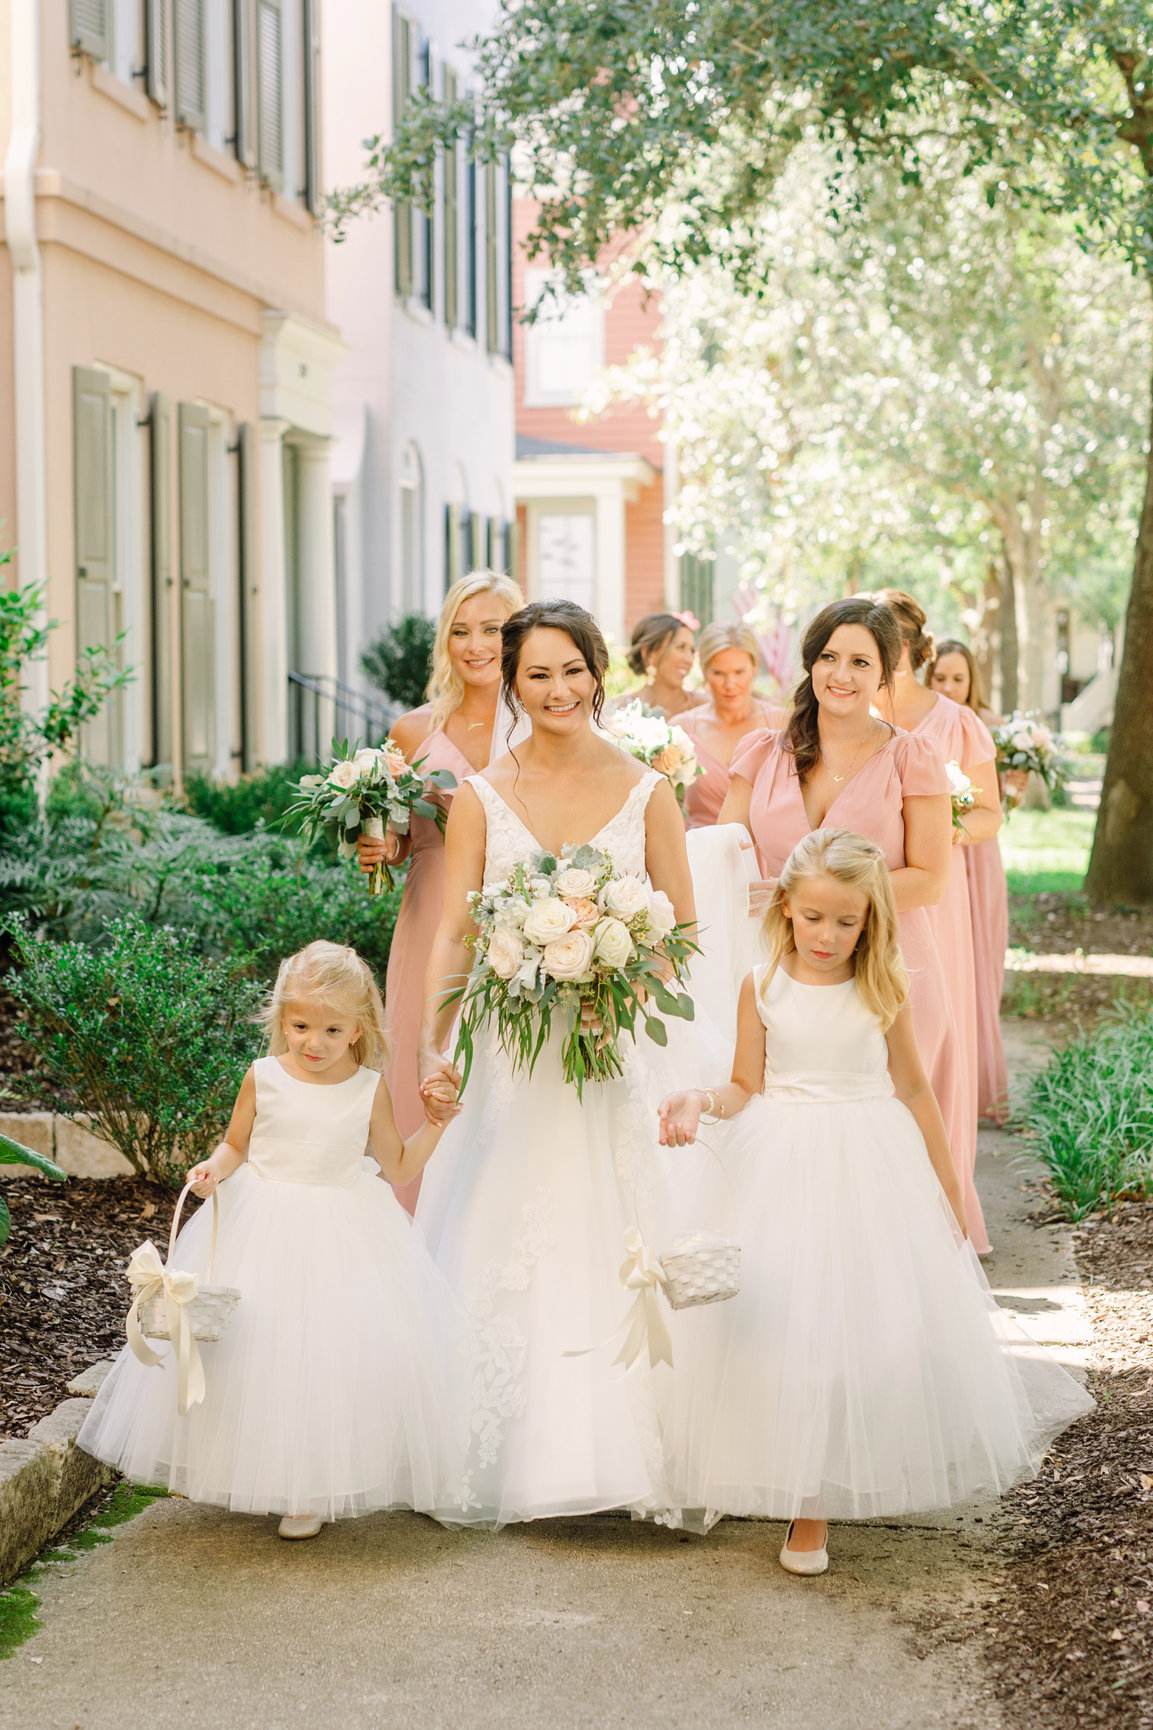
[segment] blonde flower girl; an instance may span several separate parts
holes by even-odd
[[[163,1483],[190,1499],[250,1514],[280,1514],[282,1538],[314,1537],[326,1521],[393,1507],[435,1512],[449,1495],[464,1456],[451,1385],[458,1380],[450,1357],[459,1334],[451,1295],[388,1185],[411,1182],[432,1154],[442,1131],[428,1123],[404,1143],[395,1128],[390,1096],[379,1071],[385,1059],[382,1002],[369,968],[351,949],[319,941],[283,962],[265,1014],[270,1050],[245,1075],[224,1141],[188,1174],[199,1196],[220,1188],[220,1226],[212,1283],[238,1288],[241,1297],[220,1342],[202,1347],[207,1387],[202,1403],[177,1416],[176,1364],[170,1352],[160,1368],[148,1368],[124,1348],[78,1437],[84,1449],[140,1483]],[[203,1208],[176,1242],[176,1264],[203,1275],[207,1272],[212,1208]]]
[[[732,1302],[679,1317],[677,1405],[671,1438],[676,1500],[710,1520],[725,1514],[789,1520],[780,1564],[791,1573],[816,1576],[827,1568],[827,1519],[894,1515],[949,1506],[1035,1474],[1052,1437],[1093,1405],[1082,1389],[999,1310],[965,1234],[964,1206],[942,1119],[915,1046],[890,876],[879,848],[855,833],[827,828],[807,835],[787,860],[765,919],[770,959],[743,980],[732,1080],[712,1090],[675,1092],[660,1107],[662,1143],[680,1147],[695,1140],[702,1113],[720,1120],[714,1143],[732,1178],[742,1251],[742,1291]]]

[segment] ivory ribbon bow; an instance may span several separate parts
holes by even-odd
[[[199,1292],[200,1280],[196,1274],[166,1266],[154,1244],[149,1239],[133,1252],[127,1267],[127,1279],[135,1295],[126,1319],[126,1335],[131,1349],[140,1362],[150,1367],[160,1366],[166,1360],[148,1345],[139,1325],[139,1309],[142,1304],[162,1295],[165,1301],[170,1337],[178,1365],[178,1413],[185,1416],[190,1407],[203,1401],[206,1387],[202,1361],[186,1309]]]
[[[625,1288],[637,1294],[622,1322],[600,1345],[605,1345],[625,1331],[626,1337],[620,1352],[613,1362],[621,1364],[627,1373],[647,1346],[650,1366],[654,1367],[660,1362],[673,1363],[671,1338],[659,1303],[658,1291],[666,1285],[666,1276],[658,1256],[649,1250],[639,1229],[626,1233],[625,1246],[629,1253],[620,1267],[620,1279]],[[583,1356],[601,1348],[593,1347],[564,1351],[564,1357]]]

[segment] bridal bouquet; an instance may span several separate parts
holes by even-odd
[[[425,796],[428,783],[443,788],[456,787],[455,777],[446,769],[424,774],[420,762],[410,766],[398,748],[387,740],[383,746],[351,749],[345,740],[325,773],[302,776],[297,785],[299,797],[288,809],[285,817],[297,817],[305,839],[310,841],[318,828],[334,826],[340,830],[340,856],[354,857],[359,834],[383,839],[386,821],[397,834],[407,834],[413,814],[434,819],[443,828],[445,818],[442,809]],[[376,897],[392,886],[393,880],[388,864],[380,860],[369,874],[368,893]]]
[[[606,723],[607,729],[631,755],[668,778],[679,801],[683,802],[685,790],[689,781],[702,772],[697,762],[692,742],[685,730],[669,723],[662,714],[637,700],[617,711]]]
[[[963,832],[964,826],[962,820],[964,813],[972,809],[976,802],[976,795],[970,779],[955,760],[946,763],[946,771],[949,782],[953,827]]]
[[[999,774],[1014,771],[1039,774],[1051,792],[1063,787],[1069,779],[1069,765],[1061,753],[1059,740],[1034,712],[1014,712],[1005,722],[991,729],[997,752],[996,765]]]
[[[664,1014],[693,1020],[693,999],[665,983],[668,971],[677,984],[697,946],[677,922],[671,900],[638,876],[617,874],[608,855],[587,843],[555,854],[539,851],[516,865],[505,880],[469,896],[478,934],[469,940],[474,958],[468,979],[454,997],[462,1003],[455,1056],[463,1061],[463,1089],[472,1064],[475,1034],[485,1023],[495,1023],[502,1046],[518,1067],[531,1071],[552,1030],[554,1014],[564,1019],[563,1076],[582,1093],[583,1083],[622,1075],[619,1035],[633,1034],[639,1015],[650,1038],[663,1047],[668,1031],[649,1003]]]

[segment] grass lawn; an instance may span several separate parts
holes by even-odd
[[[1045,892],[1074,893],[1080,890],[1088,863],[1097,812],[1068,807],[1046,811],[1016,809],[1001,827],[999,839],[1011,895],[1027,896]]]

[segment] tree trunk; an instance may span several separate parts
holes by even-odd
[[[1019,708],[1019,649],[1015,577],[1013,566],[1006,543],[1000,566],[1000,604],[999,608],[1001,685],[1000,702],[1002,713],[1007,717]]]
[[[1149,698],[1153,675],[1153,421],[1147,460],[1145,493],[1137,540],[1133,583],[1127,612],[1126,637],[1118,684],[1114,721],[1085,892],[1095,903],[1141,905],[1153,904],[1153,702]]]

